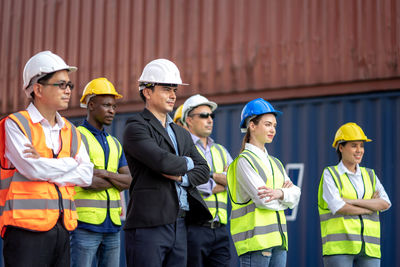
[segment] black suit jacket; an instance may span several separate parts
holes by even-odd
[[[207,182],[209,178],[209,168],[206,161],[198,152],[188,131],[175,124],[171,124],[178,144],[179,156],[176,155],[174,147],[166,130],[152,113],[145,108],[141,113],[136,114],[127,121],[123,141],[123,147],[133,179],[129,190],[130,196],[128,207],[125,229],[157,226],[176,222],[179,208],[179,203],[174,181],[164,177],[162,173],[173,175],[182,175],[187,174],[190,184],[187,190],[190,209],[186,217],[188,223],[207,221],[212,218],[205,203],[197,190],[196,186]],[[191,157],[195,165],[192,170],[188,171],[185,156]]]

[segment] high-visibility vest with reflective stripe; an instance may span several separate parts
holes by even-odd
[[[30,180],[40,177],[25,177],[16,170],[4,156],[5,148],[5,118],[0,123],[0,148],[1,168],[0,191],[0,226],[2,237],[4,233],[4,227],[9,225],[31,230],[40,231],[47,231],[53,228],[62,213],[63,222],[67,230],[71,231],[75,229],[77,225],[77,215],[73,197],[75,193],[73,186],[58,186],[52,183],[36,181]],[[80,148],[81,140],[81,136],[79,132],[70,122],[63,118],[65,125],[60,131],[61,147],[58,155],[54,155],[52,149],[48,148],[46,144],[44,132],[40,123],[33,123],[27,111],[23,111],[7,116],[16,123],[24,134],[31,142],[35,149],[40,155],[40,157],[51,158],[75,157]]]
[[[216,194],[213,194],[206,198],[204,200],[213,218],[215,218],[218,214],[219,221],[223,224],[227,224],[227,204],[228,198],[227,191],[223,191]],[[224,172],[225,168],[227,165],[227,154],[225,150],[221,145],[217,144],[213,144],[210,149],[212,157],[213,163],[213,169],[215,173],[220,173]],[[206,159],[206,158],[202,150],[196,145],[197,148],[200,154]],[[210,168],[211,170],[211,165],[207,162]]]
[[[318,200],[318,204],[321,228],[321,232],[323,251],[323,255],[354,254],[360,253],[364,243],[365,246],[365,254],[372,257],[380,258],[381,254],[380,249],[380,230],[379,213],[375,212],[369,215],[352,215],[332,214],[323,198],[323,174],[319,185]],[[357,199],[357,193],[353,185],[349,179],[346,173],[340,176],[338,170],[337,166],[327,167],[339,191],[341,198],[352,199]],[[363,199],[371,199],[375,190],[376,180],[374,170],[360,167],[364,185],[364,191]]]
[[[121,206],[120,193],[118,189],[114,187],[102,191],[89,190],[76,186],[75,188],[76,194],[74,198],[76,204],[78,215],[78,220],[82,222],[98,225],[105,221],[108,209],[110,212],[110,218],[115,225],[121,225],[120,215],[122,210]],[[119,160],[122,154],[122,147],[118,140],[110,135],[108,135],[106,139],[109,146],[109,155],[107,168],[106,168],[104,150],[94,135],[86,128],[80,125],[78,129],[82,134],[82,139],[88,151],[91,161],[94,165],[94,169],[105,169],[110,172],[117,173],[118,171]]]
[[[232,205],[231,220],[231,233],[237,252],[239,256],[250,251],[256,251],[277,246],[282,246],[287,250],[288,246],[287,237],[287,233],[286,218],[283,210],[279,211],[257,208],[255,204],[251,199],[245,203],[238,203],[236,196],[238,184],[236,178],[236,171],[238,160],[242,158],[246,159],[257,173],[260,175],[265,182],[267,187],[275,189],[283,186],[285,178],[283,165],[279,160],[271,156],[268,156],[272,169],[272,174],[263,161],[252,152],[248,150],[244,150],[230,165],[227,173],[228,187]]]

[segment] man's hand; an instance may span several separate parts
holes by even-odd
[[[33,145],[28,143],[29,144],[25,144],[26,147],[28,147],[27,149],[23,150],[24,156],[26,158],[32,158],[36,159],[40,158],[40,156],[38,152],[36,150]]]

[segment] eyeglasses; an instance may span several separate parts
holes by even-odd
[[[201,118],[204,119],[208,119],[208,117],[211,117],[213,119],[215,118],[215,114],[213,113],[196,113],[194,114],[190,114],[189,117],[193,117],[193,116],[197,115]]]
[[[61,89],[65,90],[67,87],[68,86],[72,91],[74,88],[74,84],[70,81],[68,82],[62,81],[58,83],[40,83],[43,85],[57,86],[58,87]]]

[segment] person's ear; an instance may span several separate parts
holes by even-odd
[[[43,86],[41,85],[42,84],[36,83],[32,85],[33,87],[33,94],[35,95],[35,99],[36,97],[41,98],[43,93]]]

